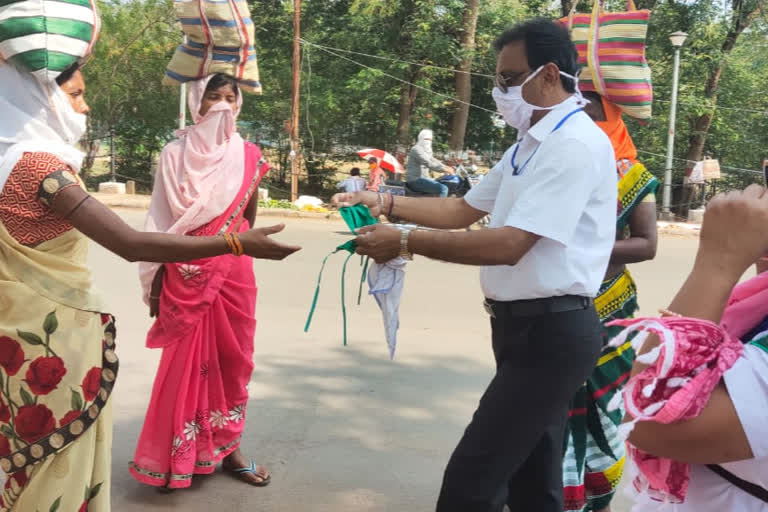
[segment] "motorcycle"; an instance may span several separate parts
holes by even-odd
[[[476,174],[476,167],[474,166],[468,171],[460,161],[455,167],[455,174],[446,174],[437,179],[436,181],[448,187],[448,197],[464,197],[471,190],[472,186],[477,184],[483,177]],[[387,180],[384,186],[381,187],[380,191],[410,197],[439,197],[439,195],[421,192],[413,189],[405,182],[398,180]],[[489,216],[484,216],[477,224],[482,228],[487,228],[489,221]]]

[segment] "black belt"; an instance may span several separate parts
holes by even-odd
[[[544,298],[503,302],[486,299],[484,305],[486,312],[493,318],[504,316],[518,317],[531,316],[538,316],[551,313],[556,313],[579,310],[585,310],[593,305],[593,299],[583,296],[569,295]]]

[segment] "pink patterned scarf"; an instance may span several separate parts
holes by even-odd
[[[204,117],[199,114],[206,87],[211,77],[190,83],[188,104],[195,124],[175,133],[178,138],[165,147],[160,157],[149,211],[144,231],[185,234],[208,223],[222,214],[233,202],[243,182],[244,162],[244,141],[237,132],[236,119],[242,104],[242,94],[238,94],[236,113],[224,102],[213,105]],[[140,263],[139,269],[144,301],[148,301],[152,281],[160,265],[152,263]]]
[[[620,320],[610,324],[628,327],[610,343],[618,346],[625,342],[631,334],[637,333],[631,344],[638,351],[650,333],[658,334],[662,344],[646,354],[637,357],[637,361],[650,366],[628,381],[622,393],[609,407],[617,408],[621,399],[632,420],[621,427],[622,433],[627,437],[638,421],[651,421],[667,424],[697,417],[706,405],[712,392],[724,374],[743,353],[743,344],[740,339],[768,316],[768,274],[761,274],[735,287],[726,306],[720,326],[704,320],[689,318],[647,318]],[[673,503],[683,503],[690,479],[690,465],[644,452],[628,443],[629,465],[628,470],[633,478],[633,490],[658,501]]]

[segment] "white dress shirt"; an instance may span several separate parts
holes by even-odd
[[[723,468],[742,479],[768,489],[768,429],[766,420],[768,419],[768,352],[753,345],[746,345],[744,353],[724,375],[724,381],[754,455],[753,459],[722,464]],[[680,504],[659,503],[643,495],[636,497],[636,504],[631,512],[768,512],[768,505],[736,487],[719,475],[702,465],[693,464],[691,468],[690,482],[684,503]]]
[[[488,175],[465,196],[466,202],[472,207],[491,214],[490,228],[510,226],[539,235],[540,239],[516,265],[487,266],[481,269],[481,283],[485,297],[499,301],[509,301],[567,295],[595,297],[603,280],[615,241],[617,206],[617,178],[614,152],[607,136],[585,113],[579,112],[564,119],[579,107],[576,98],[572,97],[559,105],[532,127],[518,144],[509,149]],[[515,173],[512,164],[512,156],[518,146],[515,162],[519,172]]]

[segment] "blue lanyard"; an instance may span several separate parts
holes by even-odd
[[[539,144],[525,162],[522,167],[518,167],[515,162],[519,147],[519,142],[515,147],[511,159],[511,163],[513,170],[513,175],[520,175],[539,150],[541,143]],[[563,126],[567,120],[577,113],[584,110],[580,107],[569,113],[561,119],[550,133],[553,133]]]

